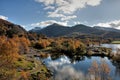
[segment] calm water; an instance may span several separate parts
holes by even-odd
[[[54,76],[54,79],[57,80],[71,80],[75,79],[80,80],[84,80],[87,76],[88,78],[88,69],[90,68],[91,64],[93,61],[97,61],[98,65],[101,61],[101,60],[105,60],[105,61],[109,66],[111,70],[110,75],[113,80],[120,80],[120,63],[113,62],[106,57],[103,58],[99,57],[80,57],[82,58],[76,61],[77,60],[73,60],[64,55],[54,60],[52,60],[52,58],[50,56],[42,61],[47,65],[47,67],[53,72]],[[120,48],[120,45],[110,44],[104,44],[101,46],[112,48],[114,52],[117,48]]]

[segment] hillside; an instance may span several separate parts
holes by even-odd
[[[16,35],[21,36],[26,34],[28,32],[26,30],[19,25],[14,24],[8,21],[1,19],[0,20],[0,35],[5,35],[9,37],[13,37],[11,36]]]
[[[120,38],[120,33],[114,30],[103,30],[100,28],[101,29],[97,28],[88,26],[81,24],[70,27],[66,26],[64,26],[54,23],[56,24],[53,24],[42,29],[38,30],[33,30],[35,31],[30,30],[30,32],[36,32],[38,34],[44,34],[48,36],[49,37],[57,37],[62,36],[71,37],[86,36],[93,37],[94,36],[106,38]]]
[[[55,37],[62,36],[70,33],[69,32],[70,27],[63,26],[55,23],[51,25],[44,28],[40,30],[33,30],[35,31],[31,30],[29,31],[31,32],[35,32],[39,34],[44,34],[50,37]]]
[[[120,34],[120,30],[114,28],[104,27],[98,26],[94,26],[94,28],[106,31],[110,31],[119,32]]]

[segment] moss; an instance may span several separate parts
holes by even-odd
[[[18,59],[18,60],[14,62],[15,68],[16,66],[18,70],[19,69],[29,70],[34,69],[32,68],[36,65],[31,61],[29,61],[23,58],[22,58]]]
[[[50,72],[46,67],[46,66],[42,64],[38,70],[31,74],[32,80],[46,80],[51,77],[51,73]]]

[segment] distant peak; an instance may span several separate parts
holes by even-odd
[[[85,26],[82,24],[77,24],[74,26]]]
[[[52,25],[57,26],[63,26],[57,23],[53,23]]]
[[[60,27],[64,27],[66,26],[56,23],[54,23],[48,26],[49,27],[55,27],[53,26],[57,27],[62,26]]]
[[[78,24],[73,27],[90,27],[83,24]]]

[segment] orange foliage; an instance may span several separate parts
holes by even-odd
[[[35,47],[40,49],[48,47],[50,45],[50,41],[46,39],[40,39],[35,45]]]
[[[23,37],[18,38],[20,37],[15,37],[13,38],[14,42],[16,42],[18,45],[19,49],[19,53],[23,53],[21,54],[25,53],[28,53],[29,49],[30,42],[27,38]]]
[[[1,66],[4,64],[12,62],[17,58],[18,58],[18,44],[16,43],[11,39],[9,39],[3,36],[4,37],[0,37],[0,43],[1,41],[0,46],[0,56]]]
[[[21,71],[21,79],[24,80],[29,80],[29,73],[24,71]]]
[[[0,39],[0,73],[1,77],[0,75],[0,80],[4,80],[11,79],[12,80],[13,76],[15,76],[14,73],[15,75],[14,62],[19,56],[18,52],[19,48],[18,50],[18,44],[16,42],[15,43],[13,39],[10,39],[4,36],[1,36]]]
[[[29,49],[30,42],[27,38],[23,37],[22,37],[19,39],[20,41],[19,45],[21,50],[22,51],[25,53],[28,53]]]

